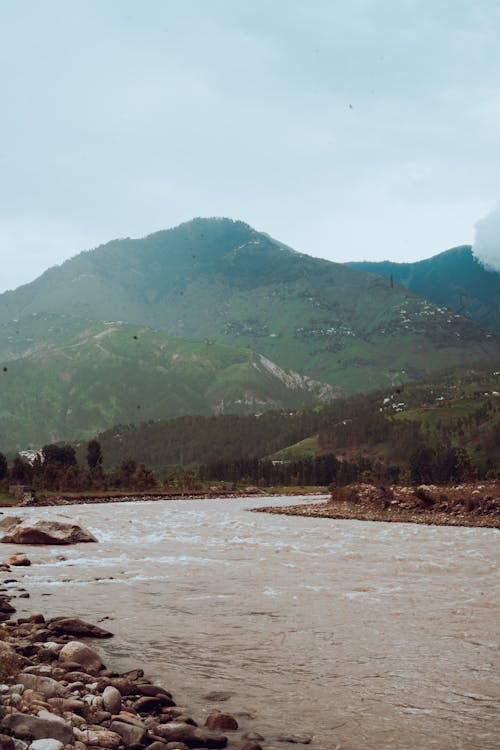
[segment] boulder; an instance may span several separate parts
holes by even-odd
[[[139,745],[143,743],[147,735],[147,731],[145,727],[141,727],[128,723],[116,720],[113,720],[110,725],[110,731],[115,732],[120,735],[126,748],[132,745]]]
[[[112,714],[114,715],[119,714],[122,707],[122,700],[120,691],[116,687],[109,685],[104,690],[102,694],[103,704],[104,708]]]
[[[63,697],[67,691],[65,687],[55,680],[50,677],[27,673],[21,673],[16,678],[19,684],[23,685],[25,689],[30,689],[47,698]]]
[[[59,654],[59,661],[63,663],[74,664],[78,664],[86,673],[98,673],[100,669],[104,666],[98,653],[84,643],[77,641],[70,641],[64,645]]]
[[[121,744],[121,737],[116,733],[100,727],[93,726],[83,730],[76,728],[74,730],[74,734],[76,739],[88,746],[107,748],[110,750],[114,750]]]
[[[54,521],[41,520],[34,522],[26,520],[10,529],[10,533],[1,538],[0,542],[18,544],[51,544],[55,545],[72,544],[83,542],[97,542],[97,539],[89,532],[76,524],[66,523]]]
[[[22,523],[23,519],[17,516],[8,516],[0,520],[0,529],[4,531],[10,531],[14,529],[18,525]]]
[[[232,715],[215,711],[207,717],[205,724],[206,727],[212,730],[220,730],[224,731],[229,730],[233,731],[238,729],[238,722]]]
[[[0,750],[15,750],[15,745],[13,739],[7,735],[0,733]]]
[[[25,740],[33,740],[50,738],[58,740],[65,745],[72,743],[73,737],[73,728],[60,720],[52,720],[19,713],[7,714],[2,721],[2,726],[10,730],[15,736]]]
[[[54,739],[41,739],[31,742],[31,750],[63,750],[64,746],[63,743],[58,740]]]
[[[27,556],[23,553],[19,553],[12,556],[5,561],[6,564],[10,566],[30,566],[31,562]]]
[[[164,707],[170,707],[175,706],[174,701],[166,695],[160,693],[154,696],[144,696],[135,701],[134,708],[138,713],[152,713],[156,711],[160,711]]]
[[[217,749],[226,747],[227,743],[227,737],[198,728],[183,722],[172,721],[166,724],[161,724],[156,727],[155,734],[163,739],[167,742],[183,742],[191,748],[205,747]]]
[[[81,637],[106,638],[113,637],[112,633],[104,629],[75,617],[56,617],[48,621],[47,626],[50,631],[57,635],[71,635]]]

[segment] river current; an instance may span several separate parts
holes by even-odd
[[[249,508],[290,503],[290,499],[240,499],[159,501],[15,510],[16,515],[76,520],[94,533],[100,543],[61,547],[23,547],[2,544],[2,559],[21,550],[28,553],[33,566],[15,569],[15,578],[30,592],[30,599],[13,599],[19,615],[38,610],[49,616],[72,614],[101,624],[116,634],[113,639],[96,643],[108,666],[121,670],[143,665],[148,676],[173,691],[176,702],[190,707],[199,721],[213,707],[236,714],[242,727],[266,736],[265,749],[293,747],[278,743],[278,734],[313,735],[312,750],[449,749],[485,750],[500,747],[498,630],[500,622],[498,579],[498,530],[458,528],[306,518],[252,513]]]

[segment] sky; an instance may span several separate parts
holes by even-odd
[[[199,216],[226,216],[244,221],[300,251],[339,262],[350,260],[416,261],[460,244],[474,243],[491,265],[500,269],[500,157],[500,2],[494,0],[189,0],[2,0],[0,7],[0,291],[31,281],[50,266],[116,237],[139,237]]]

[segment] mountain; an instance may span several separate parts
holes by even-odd
[[[77,437],[91,437],[111,425],[192,414],[208,415],[227,412],[245,414],[286,407],[299,409],[323,401],[328,401],[338,395],[334,388],[293,372],[286,372],[264,357],[251,351],[211,342],[198,342],[171,338],[162,333],[121,323],[107,323],[87,330],[63,346],[51,345],[8,363],[1,372],[0,441],[3,450],[14,450]]]
[[[190,413],[216,413],[223,399],[225,410],[258,411],[273,407],[297,408],[315,398],[331,398],[341,392],[358,392],[417,379],[442,368],[500,358],[500,340],[464,317],[437,306],[385,278],[299,253],[244,223],[227,219],[198,219],[138,240],[121,239],[82,253],[21,288],[0,295],[0,438],[19,444],[44,440],[77,438],[119,423]],[[187,353],[182,368],[164,357],[176,347]]]
[[[473,320],[482,327],[500,334],[500,273],[484,267],[474,255],[470,246],[460,246],[446,251],[428,259],[412,263],[396,263],[388,261],[376,262],[352,262],[345,264],[353,269],[377,274],[389,278],[438,305],[443,305]]]

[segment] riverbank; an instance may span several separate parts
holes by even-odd
[[[170,692],[147,679],[141,667],[121,674],[105,666],[98,651],[77,638],[102,638],[113,637],[110,632],[73,617],[46,619],[41,613],[35,613],[28,617],[5,621],[0,629],[0,745],[3,750],[18,750],[30,747],[34,750],[86,750],[90,748],[106,748],[116,750],[148,748],[152,750],[188,750],[192,748],[241,748],[245,750],[261,750],[262,736],[254,732],[241,732],[234,716],[217,711],[210,712],[201,728],[187,708],[176,705]]]
[[[135,490],[115,492],[109,491],[103,492],[41,493],[21,502],[5,494],[0,494],[0,508],[9,508],[18,505],[25,507],[41,507],[131,502],[190,500],[219,499],[234,499],[252,497],[323,495],[327,493],[327,488],[315,486],[310,487],[300,486],[274,487],[264,488],[252,486],[247,486],[242,488],[228,490],[218,487],[213,487],[203,491],[181,492],[143,492]]]
[[[356,484],[334,490],[330,499],[322,503],[314,504],[259,508],[258,512],[319,518],[341,519],[425,524],[428,525],[500,528],[500,480],[491,480],[479,483],[465,483],[453,486],[422,485],[418,487],[391,486],[386,488],[369,484]]]

